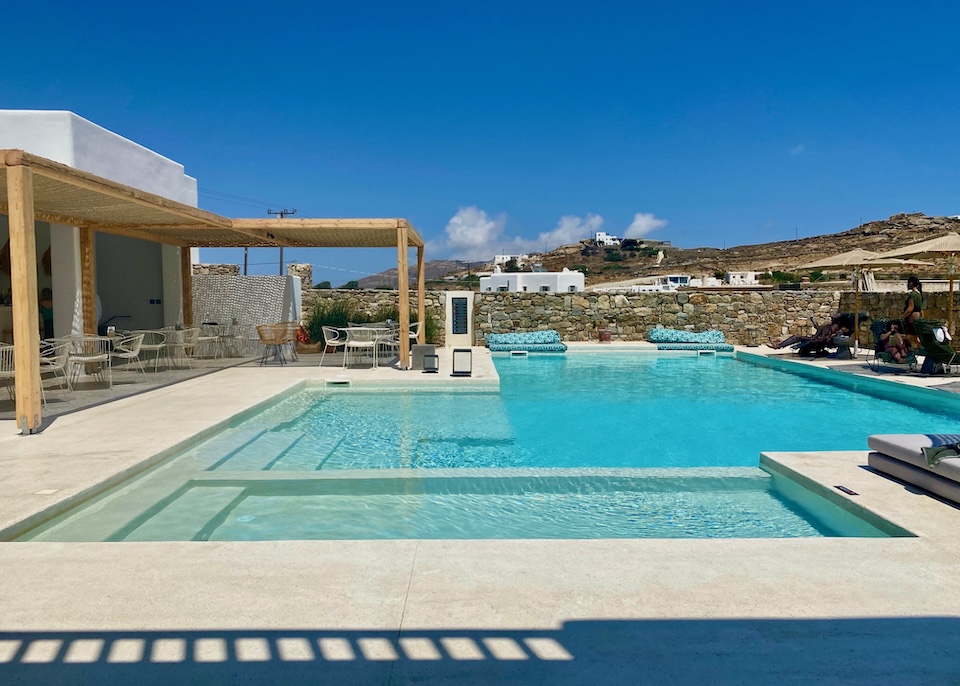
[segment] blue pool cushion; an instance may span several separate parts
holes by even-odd
[[[718,330],[711,330],[700,332],[696,332],[664,328],[654,328],[648,334],[648,340],[653,343],[674,344],[723,344],[726,342],[723,332]]]
[[[723,343],[661,343],[656,345],[658,350],[712,350],[718,352],[734,352],[734,345]]]
[[[529,332],[515,332],[498,334],[490,333],[486,335],[485,340],[488,347],[491,351],[498,351],[507,352],[511,351],[544,352],[563,352],[567,351],[567,346],[561,342],[559,332],[555,330],[541,330]]]

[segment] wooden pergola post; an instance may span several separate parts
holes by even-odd
[[[397,225],[398,271],[399,313],[399,346],[400,370],[408,369],[410,354],[410,346],[409,327],[410,323],[408,255],[408,241],[409,237],[406,222],[400,220]]]
[[[186,246],[180,246],[180,252],[181,274],[182,298],[183,322],[184,327],[191,327],[193,323],[192,294],[192,265],[190,255],[190,248]]]
[[[16,421],[23,434],[32,434],[40,429],[42,417],[42,397],[39,361],[39,325],[34,196],[32,170],[22,165],[7,166],[6,173],[9,228],[13,328],[16,407]]]
[[[79,227],[79,241],[81,272],[81,289],[83,324],[83,333],[87,335],[96,335],[98,324],[96,313],[96,284],[95,261],[95,243],[94,232],[91,228]]]
[[[418,344],[425,344],[425,323],[426,319],[425,306],[425,281],[424,258],[424,246],[417,246],[418,288],[417,300],[418,302],[418,317],[421,324],[418,333]]]

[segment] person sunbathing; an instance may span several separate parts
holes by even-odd
[[[904,363],[909,354],[905,338],[901,332],[899,323],[892,322],[888,331],[880,335],[880,343],[884,348],[884,352],[888,353],[893,360],[898,363]]]
[[[818,346],[822,349],[825,345],[830,343],[834,337],[841,334],[844,330],[839,321],[840,315],[834,315],[829,323],[819,326],[816,331],[812,336],[806,336],[794,335],[771,345],[772,348],[777,349],[792,346],[799,346],[802,354],[805,349],[810,350],[814,349]]]

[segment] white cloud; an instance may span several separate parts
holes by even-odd
[[[601,215],[589,213],[584,217],[573,215],[562,216],[552,230],[540,233],[534,240],[518,236],[510,236],[505,233],[506,219],[504,215],[492,217],[476,206],[460,207],[445,227],[446,240],[428,243],[427,247],[431,254],[442,254],[454,259],[473,261],[491,260],[495,254],[511,254],[534,253],[553,250],[560,246],[578,243],[581,239],[590,238],[603,227],[604,221]],[[630,226],[626,229],[625,238],[639,238],[666,225],[668,221],[657,218],[653,213],[636,213]]]
[[[501,237],[505,224],[505,217],[490,218],[485,211],[475,206],[461,207],[448,222],[445,229],[447,236],[444,252],[448,252],[451,258],[465,260],[490,260],[495,253],[497,247],[501,242]]]
[[[667,225],[667,221],[656,217],[653,213],[635,213],[633,220],[629,227],[625,230],[624,238],[640,238],[645,236],[655,230]]]
[[[794,155],[799,155],[805,152],[805,144],[799,144],[789,149],[789,154]]]
[[[528,239],[518,236],[504,235],[506,216],[491,217],[483,210],[475,206],[461,207],[448,222],[445,229],[446,237],[445,242],[428,244],[431,253],[436,252],[459,260],[491,260],[495,254],[531,253],[552,250],[562,245],[576,243],[583,238],[589,237],[603,225],[603,219],[599,215],[587,214],[585,218],[570,215],[562,217],[552,230],[540,233],[536,239]]]
[[[599,215],[587,214],[585,219],[572,215],[562,216],[555,228],[548,232],[541,232],[536,240],[515,239],[516,244],[524,246],[524,252],[533,252],[550,251],[562,245],[573,244],[584,238],[590,237],[602,227],[604,219]]]

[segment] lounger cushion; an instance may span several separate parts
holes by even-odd
[[[716,330],[711,330],[700,332],[662,328],[654,328],[648,334],[648,341],[655,343],[704,343],[721,344],[725,343],[725,338],[723,332]]]
[[[942,460],[935,466],[928,466],[921,449],[927,447],[932,447],[960,443],[960,434],[881,434],[869,436],[868,441],[868,446],[875,451],[937,474],[945,478],[960,482],[960,458],[947,458]]]
[[[734,352],[734,345],[723,343],[661,343],[656,345],[658,350],[713,350],[719,352]]]
[[[539,352],[566,352],[567,346],[561,343],[544,344],[528,343],[517,343],[515,344],[492,344],[488,345],[489,350],[493,352],[507,352],[516,351]]]
[[[561,342],[559,332],[555,330],[541,330],[529,332],[515,332],[498,334],[490,333],[486,335],[485,340],[489,349],[493,351],[562,352],[567,351],[567,346]]]
[[[555,330],[539,330],[541,331],[523,332],[515,332],[498,334],[492,333],[487,334],[485,339],[487,344],[506,344],[510,345],[517,344],[555,344],[561,342],[559,332]]]

